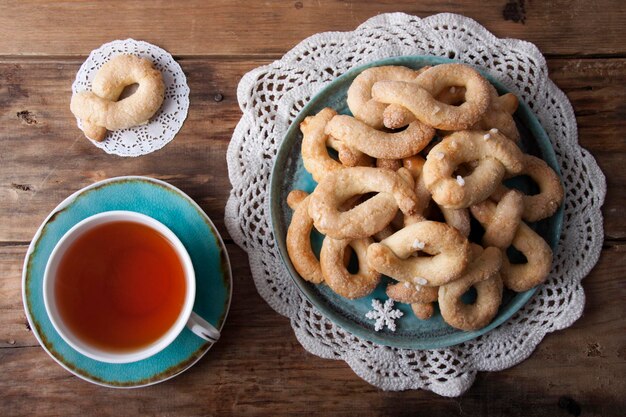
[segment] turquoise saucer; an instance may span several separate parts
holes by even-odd
[[[179,237],[191,257],[195,272],[197,285],[194,311],[221,330],[226,319],[230,304],[232,292],[231,269],[225,245],[210,219],[194,201],[180,190],[162,181],[145,177],[118,177],[96,183],[76,192],[54,209],[38,230],[29,247],[24,263],[22,293],[26,316],[35,335],[46,352],[64,368],[81,378],[99,385],[118,388],[131,388],[155,384],[176,376],[196,363],[210,348],[213,344],[198,337],[185,328],[172,344],[154,356],[137,362],[126,364],[111,364],[97,361],[86,357],[72,349],[56,332],[45,311],[42,291],[43,277],[47,261],[58,240],[74,225],[85,218],[101,212],[116,210],[134,211],[150,216],[163,223]]]
[[[342,114],[350,114],[346,101],[346,93],[354,78],[367,68],[386,65],[401,65],[416,69],[429,65],[457,62],[449,59],[427,56],[407,56],[386,59],[353,69],[333,81],[314,97],[302,110],[289,128],[278,152],[270,181],[270,209],[274,235],[284,262],[293,280],[307,299],[329,319],[351,333],[378,344],[394,347],[416,349],[435,349],[447,347],[473,339],[499,326],[521,308],[534,294],[535,288],[520,294],[505,290],[499,312],[492,322],[480,330],[467,332],[452,328],[442,318],[438,310],[430,320],[418,320],[407,304],[394,304],[405,314],[396,323],[396,331],[392,332],[386,329],[376,332],[374,328],[374,322],[364,317],[372,308],[372,299],[386,300],[385,288],[390,281],[386,276],[371,295],[355,300],[349,300],[337,295],[325,285],[314,285],[302,279],[295,270],[287,254],[285,239],[292,212],[285,202],[289,191],[296,189],[312,192],[317,184],[303,166],[300,152],[302,136],[299,126],[305,117],[315,114],[325,107],[330,107]],[[521,102],[515,117],[522,138],[521,146],[524,151],[539,157],[560,175],[556,157],[546,132],[527,105]],[[558,242],[563,216],[563,205],[552,217],[530,225],[555,249]],[[507,185],[532,193],[534,185],[527,179],[519,176]],[[315,233],[312,239],[313,248],[319,252],[322,236]],[[502,84],[483,73],[502,94],[508,92]]]

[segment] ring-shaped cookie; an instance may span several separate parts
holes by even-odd
[[[490,130],[495,128],[508,138],[517,143],[521,140],[513,115],[517,109],[519,104],[517,97],[513,94],[509,93],[499,96],[494,86],[490,85],[490,91],[491,99],[489,107],[481,119],[471,127],[471,130]]]
[[[512,246],[526,257],[527,262],[520,264],[513,264],[505,256],[501,273],[503,281],[506,287],[517,292],[523,292],[535,287],[545,281],[549,275],[551,268],[553,256],[552,250],[542,237],[534,232],[526,223],[521,222],[517,232],[512,242]]]
[[[74,94],[71,99],[70,108],[73,114],[82,120],[84,132],[88,138],[100,141],[104,139],[107,130],[116,130],[129,128],[147,123],[160,107],[164,99],[165,87],[161,73],[155,69],[150,61],[131,55],[117,55],[103,65],[96,74],[92,83],[92,91]],[[125,87],[138,83],[138,87],[134,94],[117,102]]]
[[[470,210],[475,217],[481,221],[485,230],[482,241],[484,246],[493,246],[505,250],[511,245],[516,234],[521,220],[524,207],[521,193],[516,190],[509,190],[501,199],[493,211],[493,204],[489,201],[484,201],[475,205],[471,206]]]
[[[430,151],[423,169],[424,180],[433,198],[439,205],[449,208],[465,208],[488,198],[499,185],[506,173],[517,174],[523,170],[523,155],[519,148],[511,141],[499,133],[492,133],[477,131],[458,131],[447,137]],[[465,177],[458,175],[454,179],[453,174],[461,164],[477,161],[473,172]]]
[[[396,104],[389,104],[383,112],[383,122],[384,126],[390,129],[396,129],[401,128],[416,120],[415,116],[408,109]],[[456,106],[464,102],[465,96],[465,89],[462,87],[450,87],[449,89],[445,89],[435,98],[445,104]]]
[[[301,153],[304,167],[313,177],[315,181],[320,182],[327,173],[345,168],[342,164],[331,157],[328,152],[327,145],[329,138],[325,132],[325,128],[328,123],[337,113],[331,108],[324,108],[320,112],[313,116],[308,116],[301,122],[300,127],[303,134]],[[339,146],[338,142],[335,146]]]
[[[372,236],[387,226],[395,216],[398,208],[405,214],[410,215],[414,213],[416,205],[416,197],[411,185],[398,174],[392,171],[365,167],[354,167],[331,172],[327,174],[312,193],[309,205],[309,214],[313,218],[315,226],[320,232],[335,239],[355,239]],[[351,197],[374,192],[378,194],[349,210],[344,212],[340,210],[341,205]]]
[[[416,155],[412,157],[403,159],[403,166],[410,172],[414,179],[415,183],[415,190],[418,200],[418,204],[417,213],[423,216],[431,201],[431,196],[430,192],[427,188],[423,178],[422,172],[425,161],[421,156]],[[468,237],[470,232],[470,221],[468,209],[452,209],[440,207],[442,213],[447,224],[457,229],[464,237]]]
[[[467,331],[479,329],[485,326],[495,317],[501,303],[503,286],[499,273],[502,263],[502,255],[499,249],[492,247],[488,247],[470,263],[462,277],[448,284],[439,287],[438,303],[442,316],[447,323],[453,327]],[[460,297],[472,287],[476,288],[477,298],[473,304],[465,304]]]
[[[551,268],[553,255],[550,247],[543,238],[531,229],[524,221],[520,222],[513,239],[511,245],[525,256],[527,262],[519,264],[512,264],[505,255],[501,272],[502,279],[506,287],[517,292],[521,292],[526,291],[540,284],[548,277]],[[496,212],[496,204],[490,201],[486,201],[478,212],[472,211],[473,215],[484,227],[488,227]]]
[[[467,129],[479,121],[485,113],[490,103],[489,82],[471,67],[461,64],[442,64],[430,68],[419,75],[415,82],[395,81],[379,81],[372,86],[371,92],[374,99],[380,102],[388,104],[396,104],[406,108],[420,121],[437,129],[452,131]],[[445,89],[453,87],[465,87],[465,102],[458,106],[453,106],[437,100],[436,96]]]
[[[367,262],[367,247],[374,241],[370,238],[364,238],[352,240],[348,239],[337,240],[326,236],[323,242],[320,254],[320,264],[325,283],[336,293],[346,298],[351,299],[359,298],[367,295],[373,291],[380,281],[381,274],[370,267]],[[357,256],[359,268],[357,274],[351,274],[344,264],[345,253],[348,246],[352,248]]]
[[[305,192],[300,190],[294,190],[289,193],[287,200],[288,204],[294,211],[291,221],[287,231],[286,241],[287,251],[294,267],[298,273],[304,280],[317,284],[323,282],[323,276],[319,261],[315,255],[311,247],[310,236],[313,229],[313,222],[308,213],[308,209],[310,196]]]
[[[370,245],[367,253],[370,266],[382,273],[399,281],[407,281],[415,285],[430,286],[438,286],[452,281],[462,275],[470,259],[470,246],[468,240],[461,235],[457,230],[443,223],[428,221],[422,221],[407,226],[380,242]],[[420,251],[432,256],[411,256]]]
[[[304,167],[313,177],[318,183],[328,172],[354,166],[371,166],[373,162],[372,158],[355,149],[350,147],[342,141],[325,133],[325,128],[328,123],[337,113],[331,108],[324,108],[320,112],[313,116],[308,116],[301,122],[300,127],[303,134],[301,153]],[[328,147],[337,150],[339,161],[332,158],[328,151]]]
[[[518,174],[523,175],[527,175],[539,186],[540,192],[534,195],[523,195],[523,219],[528,222],[535,222],[553,215],[558,209],[564,198],[564,189],[558,176],[554,170],[548,166],[546,162],[534,156],[524,153],[523,158],[524,169]],[[509,189],[502,184],[494,193],[493,198],[500,199]]]
[[[414,155],[421,151],[431,141],[435,134],[435,130],[429,126],[417,121],[411,123],[406,129],[399,132],[386,132],[372,128],[367,124],[347,115],[336,115],[326,126],[326,133],[354,148],[374,158],[393,159],[400,159]]]
[[[371,88],[377,81],[386,80],[406,81],[409,82],[414,81],[417,77],[424,69],[414,70],[401,66],[382,66],[367,69],[358,75],[351,84],[347,92],[347,103],[354,117],[374,128],[379,129],[383,127],[382,113],[387,105],[379,102],[373,99],[371,93]]]

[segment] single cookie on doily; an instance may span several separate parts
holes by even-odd
[[[138,57],[150,62],[154,68],[161,74],[164,86],[163,102],[153,115],[148,119],[147,123],[128,128],[108,131],[103,141],[90,140],[94,145],[108,153],[120,156],[138,156],[150,153],[161,148],[174,139],[186,119],[189,106],[189,88],[184,74],[181,67],[167,51],[146,42],[127,39],[110,42],[92,51],[87,59],[81,66],[72,85],[72,92],[74,96],[80,93],[92,91],[92,83],[99,70],[114,57],[121,55],[129,55]],[[82,120],[77,117],[77,125],[81,130],[86,131]]]

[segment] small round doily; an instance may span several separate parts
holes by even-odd
[[[125,129],[108,132],[106,138],[101,142],[90,140],[94,145],[108,153],[126,157],[134,157],[147,154],[160,149],[172,140],[180,129],[187,116],[189,105],[189,88],[184,74],[181,67],[168,52],[147,42],[130,39],[109,42],[92,51],[87,59],[80,68],[72,85],[72,93],[91,91],[91,83],[97,71],[109,60],[114,56],[121,54],[131,54],[150,60],[162,74],[165,85],[165,97],[162,106],[147,124]],[[81,128],[81,121],[77,119],[78,128]]]
[[[258,291],[273,309],[290,319],[296,336],[305,349],[320,357],[344,361],[361,377],[371,384],[386,390],[426,389],[445,396],[458,396],[470,387],[478,371],[496,371],[514,366],[528,357],[547,333],[570,326],[582,314],[585,298],[581,282],[598,260],[603,240],[602,206],[606,191],[605,178],[592,156],[578,145],[576,120],[570,102],[549,78],[545,58],[533,44],[515,39],[498,39],[475,21],[460,15],[445,13],[422,18],[400,13],[377,15],[353,31],[320,33],[304,40],[278,61],[251,71],[241,79],[238,89],[238,99],[243,115],[235,130],[227,152],[229,175],[233,188],[226,207],[225,222],[231,236],[248,254],[253,278]],[[555,151],[565,186],[564,221],[550,276],[537,290],[531,300],[512,317],[496,329],[475,339],[446,349],[416,350],[385,347],[354,336],[330,321],[300,295],[280,257],[269,220],[269,178],[278,148],[289,126],[306,103],[330,81],[354,67],[385,58],[405,55],[428,55],[453,58],[481,68],[528,104],[545,129]]]

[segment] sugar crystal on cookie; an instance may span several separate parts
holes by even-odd
[[[420,249],[420,250],[424,249],[425,245],[425,243],[417,239],[413,242],[412,247],[414,249]]]
[[[429,283],[428,282],[425,278],[421,277],[415,277],[414,280],[417,284],[421,285],[425,285]]]

